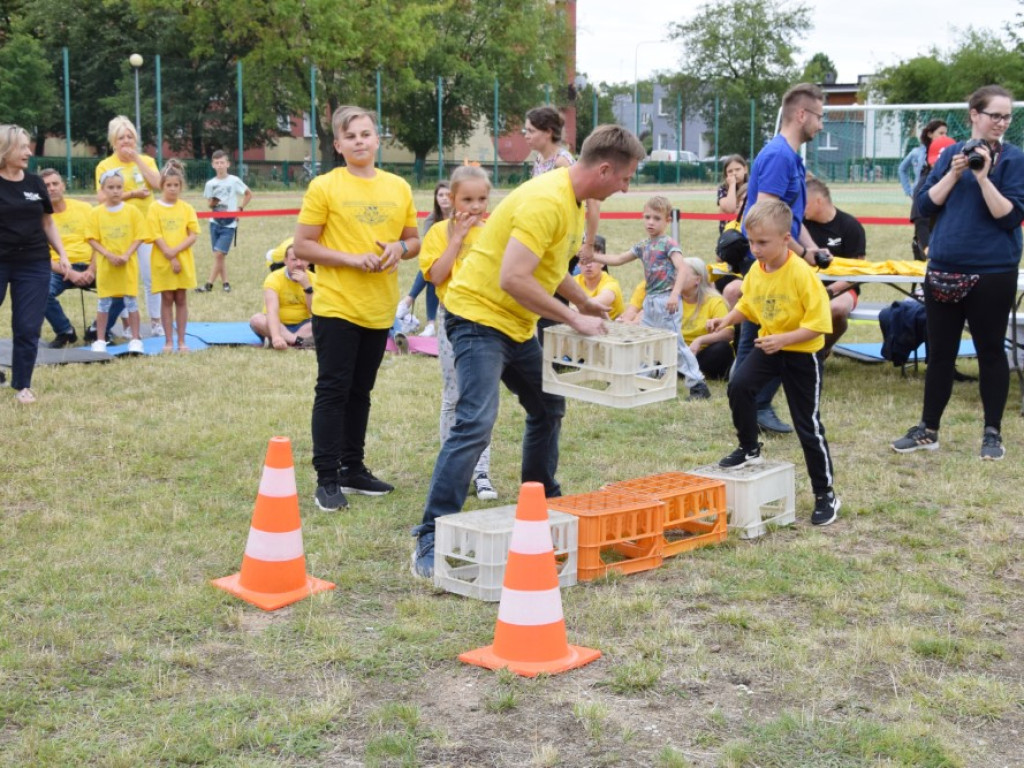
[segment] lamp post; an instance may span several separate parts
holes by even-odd
[[[140,132],[139,141],[141,151],[140,97],[139,88],[139,70],[145,61],[139,53],[132,53],[129,58],[129,62],[134,70],[135,113],[135,129]]]

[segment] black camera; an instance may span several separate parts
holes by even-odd
[[[826,269],[831,265],[833,258],[827,250],[818,250],[814,252],[814,260],[817,267],[821,269]]]
[[[979,147],[987,146],[983,139],[971,139],[963,144],[962,152],[967,158],[969,168],[973,171],[981,170],[985,164],[985,157],[978,152]]]

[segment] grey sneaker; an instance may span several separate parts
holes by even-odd
[[[411,556],[411,572],[414,577],[432,579],[434,571],[434,532],[420,533],[421,525],[413,529],[413,534],[417,536],[417,542]]]
[[[757,411],[757,421],[760,431],[781,434],[788,434],[794,431],[792,426],[781,421],[771,406]]]
[[[815,494],[815,506],[812,514],[811,521],[812,525],[819,526],[824,526],[833,523],[837,518],[839,509],[841,508],[841,502],[832,489],[823,493]]]
[[[983,434],[982,444],[980,454],[980,458],[984,460],[998,461],[1003,459],[1005,455],[1005,449],[1002,443],[1001,436],[998,430],[993,427],[986,427]]]
[[[937,430],[928,429],[921,423],[908,430],[905,436],[896,440],[891,443],[892,449],[899,453],[908,453],[919,450],[936,450],[939,446]]]
[[[745,448],[741,446],[725,457],[720,460],[719,466],[723,468],[737,468],[745,466],[763,463],[764,460],[761,454],[762,443],[758,443],[757,445],[751,448]]]
[[[489,478],[486,473],[480,473],[474,479],[475,491],[479,500],[494,500],[499,497]]]

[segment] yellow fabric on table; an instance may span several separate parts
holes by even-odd
[[[915,276],[924,277],[926,268],[926,262],[909,260],[892,260],[877,262],[871,262],[864,259],[855,259],[839,257],[834,257],[831,265],[826,270],[819,270],[825,274],[840,276],[873,275],[882,275]]]

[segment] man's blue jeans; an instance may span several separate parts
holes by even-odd
[[[522,449],[521,481],[543,483],[546,497],[561,496],[561,489],[555,477],[558,463],[560,427],[565,411],[565,398],[542,392],[542,351],[536,336],[519,343],[498,330],[449,314],[446,320],[446,331],[453,348],[459,396],[453,427],[437,458],[418,535],[433,532],[436,517],[462,511],[477,459],[491,441],[491,433],[498,414],[501,382],[517,397],[527,414]]]
[[[74,330],[73,325],[65,314],[57,298],[67,289],[79,287],[65,279],[59,274],[51,271],[49,281],[49,295],[46,303],[45,318],[53,330],[55,334],[67,334]],[[124,307],[123,299],[117,298],[112,305],[108,318],[107,332],[113,326]],[[73,263],[71,268],[78,272],[84,272],[89,268],[89,263]],[[89,287],[95,287],[95,280]]]

